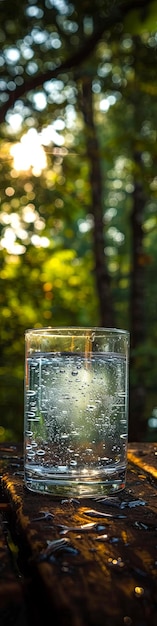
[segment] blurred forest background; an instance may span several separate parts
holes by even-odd
[[[156,440],[157,434],[157,181],[157,1],[135,0],[13,0],[0,0],[0,278],[0,384],[1,404],[0,441],[21,440],[23,428],[24,332],[26,328],[58,325],[101,326],[126,328],[131,332],[129,440]]]

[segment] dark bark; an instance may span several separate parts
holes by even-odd
[[[131,216],[132,246],[132,275],[131,298],[131,313],[130,317],[131,341],[132,348],[135,348],[145,340],[145,309],[144,304],[145,282],[145,268],[143,246],[143,231],[144,211],[146,200],[142,181],[139,175],[139,180],[135,179],[134,183],[133,200],[133,204]],[[141,154],[137,152],[134,155],[135,166],[141,169]]]
[[[143,248],[143,231],[144,211],[146,200],[142,179],[141,164],[141,153],[136,151],[134,154],[135,169],[138,174],[135,175],[133,198],[133,204],[130,222],[131,222],[132,242],[132,265],[131,286],[130,309],[131,354],[130,362],[131,372],[135,372],[137,378],[136,383],[131,385],[130,394],[130,416],[129,439],[132,441],[136,440],[140,441],[144,436],[146,424],[144,420],[144,416],[146,393],[143,377],[143,373],[139,364],[138,349],[144,344],[146,331],[145,324],[145,260]]]
[[[114,319],[111,290],[111,281],[107,266],[104,250],[105,245],[104,234],[103,207],[103,190],[100,153],[98,140],[94,121],[92,89],[91,80],[87,75],[82,81],[82,91],[81,104],[82,112],[85,124],[86,142],[87,157],[89,162],[90,173],[91,201],[91,205],[90,209],[93,216],[94,224],[93,233],[95,261],[95,275],[100,307],[100,322],[102,326],[110,327],[114,325]]]

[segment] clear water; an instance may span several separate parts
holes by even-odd
[[[124,487],[126,467],[127,435],[127,402],[126,361],[124,357],[113,353],[95,353],[88,357],[74,353],[41,353],[37,352],[27,359],[27,369],[25,389],[25,432],[24,436],[25,454],[25,483],[29,489],[46,492],[56,495],[102,495]]]

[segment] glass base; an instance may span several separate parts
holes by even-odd
[[[107,472],[103,472],[101,475],[95,472],[95,476],[82,477],[81,474],[67,476],[67,475],[62,474],[62,476],[54,474],[41,475],[41,472],[33,471],[29,469],[25,469],[25,475],[24,479],[25,485],[31,491],[50,495],[56,497],[62,498],[67,497],[75,497],[73,498],[82,497],[94,497],[110,495],[125,488],[126,474],[126,467],[122,466],[115,470],[107,468]]]

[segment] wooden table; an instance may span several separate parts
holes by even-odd
[[[157,444],[134,444],[129,446],[128,456],[127,488],[118,495],[100,502],[93,499],[55,501],[51,496],[39,495],[27,491],[23,483],[23,460],[18,446],[0,446],[1,493],[0,513],[0,626],[41,626],[46,622],[56,626],[156,626],[157,622]]]

